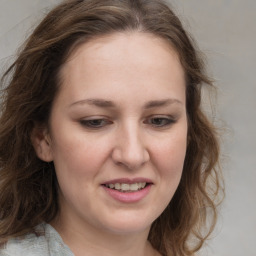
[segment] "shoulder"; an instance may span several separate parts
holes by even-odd
[[[40,256],[49,256],[50,254],[48,253],[49,249],[48,248],[48,244],[45,235],[41,235],[34,233],[30,233],[32,234],[28,234],[21,238],[13,238],[8,241],[0,251],[0,256],[19,256],[23,255],[30,256]],[[38,232],[44,232],[45,224],[42,224],[38,226],[36,228],[37,233]]]
[[[50,225],[46,224],[42,224],[36,227],[36,232],[34,233],[28,234],[22,238],[14,238],[9,240],[2,250],[0,248],[0,256],[47,256],[74,256],[70,250],[63,242],[59,235]]]

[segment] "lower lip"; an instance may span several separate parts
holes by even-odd
[[[111,189],[105,186],[102,186],[109,195],[116,200],[125,203],[133,203],[138,202],[147,196],[150,191],[151,187],[150,183],[149,185],[148,185],[144,188],[138,191],[130,192],[121,192],[117,190]]]

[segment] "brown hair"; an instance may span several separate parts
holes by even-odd
[[[186,75],[186,103],[189,127],[188,132],[188,144],[182,177],[178,188],[173,198],[161,216],[153,222],[148,238],[153,246],[163,255],[173,255],[186,256],[198,251],[212,230],[216,220],[216,206],[213,198],[218,194],[220,186],[220,179],[217,167],[219,152],[219,147],[214,126],[208,120],[201,110],[201,87],[206,84],[213,85],[204,72],[203,64],[190,38],[184,30],[179,19],[167,5],[160,0],[69,0],[62,3],[52,10],[37,27],[27,41],[14,64],[7,70],[2,79],[2,88],[9,81],[6,87],[2,92],[2,103],[0,125],[0,241],[3,242],[12,237],[16,237],[32,231],[35,226],[42,222],[51,222],[58,212],[58,203],[57,182],[54,170],[53,164],[41,161],[36,155],[30,139],[32,130],[35,122],[47,123],[52,103],[60,86],[59,70],[76,46],[98,36],[123,31],[137,31],[143,33],[150,33],[167,40],[178,53]],[[210,215],[211,222],[206,221]]]

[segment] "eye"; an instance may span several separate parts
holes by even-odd
[[[160,127],[158,128],[169,126],[174,123],[175,123],[175,120],[169,117],[153,117],[147,120],[149,121],[145,122],[155,127]]]
[[[85,127],[88,128],[94,129],[98,129],[106,126],[112,123],[111,121],[104,119],[89,119],[87,120],[80,120],[80,124]]]

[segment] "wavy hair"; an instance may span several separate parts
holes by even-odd
[[[186,107],[188,119],[188,143],[183,172],[177,191],[166,209],[152,224],[148,239],[156,250],[164,256],[185,256],[192,255],[199,250],[213,229],[217,214],[215,200],[221,187],[220,171],[218,167],[219,145],[215,128],[203,112],[201,105],[201,87],[213,86],[211,81],[205,73],[203,63],[193,41],[184,29],[179,19],[164,1],[154,0],[69,0],[64,1],[49,12],[25,43],[16,60],[4,74],[1,80],[2,96],[0,123],[0,242],[4,242],[10,238],[20,236],[32,231],[36,225],[42,222],[51,222],[58,213],[58,185],[53,164],[44,162],[37,157],[31,142],[31,133],[35,123],[47,124],[52,104],[61,85],[59,74],[60,69],[74,49],[80,45],[94,38],[117,32],[134,31],[141,33],[149,33],[164,39],[175,49],[178,54],[186,75]]]

